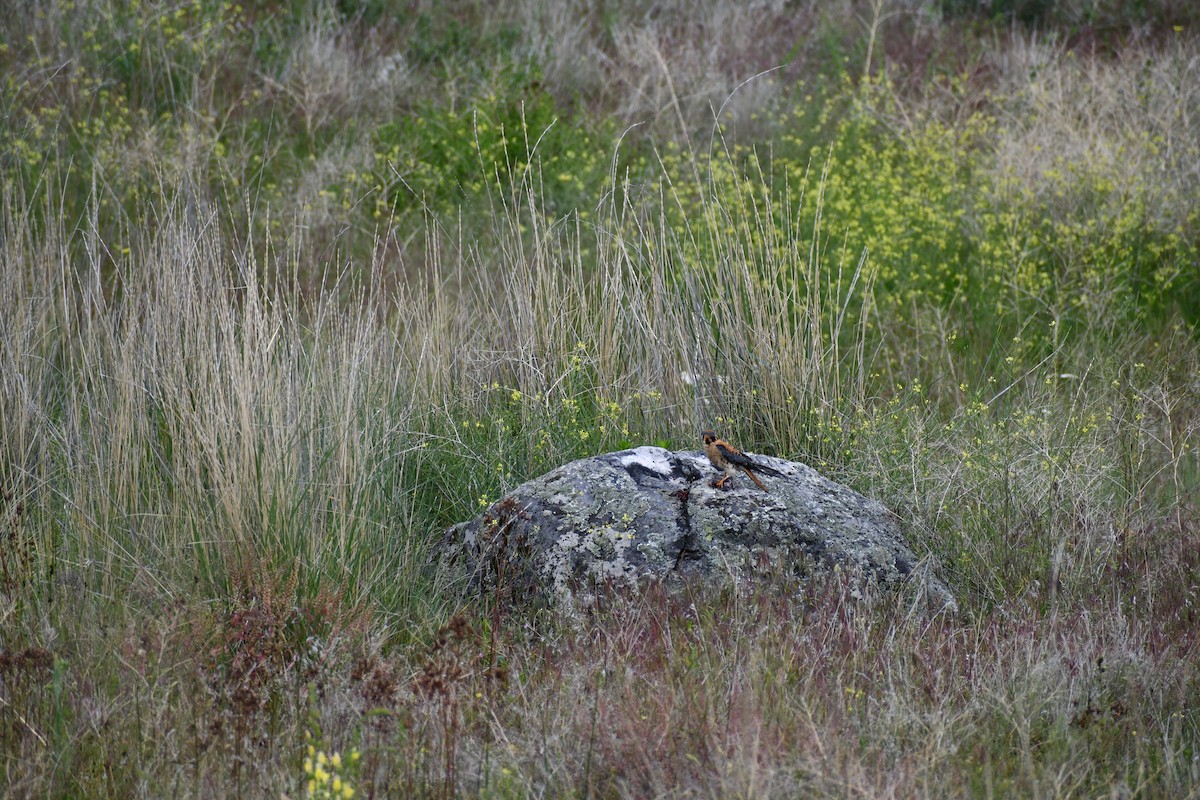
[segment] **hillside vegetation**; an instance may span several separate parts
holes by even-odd
[[[608,2],[601,0],[411,3],[53,0],[9,9],[0,44],[0,794],[10,797],[1188,797],[1200,784],[1200,23],[1189,2]],[[471,517],[524,481],[570,459],[643,444],[693,450],[708,426],[750,450],[800,460],[895,509],[917,554],[937,561],[962,610],[929,620],[886,594],[861,600],[848,578],[797,585],[792,575],[722,593],[693,587],[614,600],[584,620],[503,607],[433,570],[430,557],[446,526]]]

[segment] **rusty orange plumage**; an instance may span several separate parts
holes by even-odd
[[[756,476],[754,471],[777,476],[783,475],[772,468],[751,459],[740,450],[717,436],[713,430],[705,430],[702,434],[704,451],[713,466],[725,474],[713,483],[714,488],[721,488],[740,468],[764,493],[769,491],[761,480]]]

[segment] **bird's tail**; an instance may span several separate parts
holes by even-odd
[[[761,489],[765,492],[770,492],[766,487],[761,481],[750,469],[743,466],[742,468],[745,472],[754,482]]]

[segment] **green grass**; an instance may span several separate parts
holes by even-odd
[[[1105,48],[1072,47],[1070,10],[1033,14],[1048,29],[994,28],[965,14],[885,13],[872,43],[853,4],[747,5],[554,11],[534,4],[423,6],[407,17],[381,5],[78,2],[40,6],[0,35],[0,308],[0,783],[6,796],[334,796],[568,796],[1188,796],[1200,781],[1198,588],[1200,238],[1195,31],[1170,3],[1103,13]],[[617,599],[584,621],[516,611],[468,593],[430,560],[445,529],[564,461],[644,443],[690,449],[710,425],[752,450],[803,460],[896,510],[916,551],[936,557],[963,610],[955,619],[916,619],[891,595],[852,601],[840,577],[798,587],[784,570],[752,587]]]

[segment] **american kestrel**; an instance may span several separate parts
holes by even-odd
[[[702,433],[705,454],[714,466],[725,474],[711,485],[715,488],[722,488],[740,467],[764,492],[768,490],[751,469],[774,476],[783,476],[780,472],[772,468],[754,461],[738,449],[716,435],[713,430],[707,430]]]

